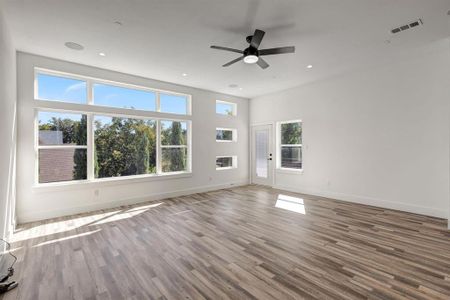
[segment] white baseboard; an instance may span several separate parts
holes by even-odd
[[[447,211],[434,208],[410,204],[407,203],[390,201],[379,199],[363,196],[359,196],[329,191],[317,190],[299,187],[293,187],[281,185],[274,185],[273,188],[284,190],[297,193],[306,194],[324,197],[339,200],[356,203],[391,209],[403,211],[418,214],[435,217],[442,218],[447,218]]]
[[[97,210],[113,208],[125,205],[135,204],[143,202],[153,201],[157,201],[169,198],[177,197],[199,193],[223,189],[232,187],[241,186],[249,184],[249,181],[240,181],[238,182],[231,182],[222,184],[205,186],[169,192],[151,194],[141,197],[116,200],[115,201],[103,202],[87,205],[74,207],[70,207],[52,210],[23,212],[20,216],[18,216],[19,223],[25,223],[43,220],[53,218],[78,214],[81,213],[91,212]]]

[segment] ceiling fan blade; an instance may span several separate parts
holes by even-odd
[[[259,66],[263,69],[265,69],[269,67],[269,65],[265,60],[260,57],[259,58],[257,62],[258,66]]]
[[[250,45],[255,48],[258,48],[265,34],[265,32],[261,30],[257,29],[256,29],[253,35],[252,40],[251,39]]]
[[[212,45],[211,47],[210,45],[210,48],[220,50],[228,51],[237,53],[242,54],[243,54],[243,51],[241,50],[225,47],[220,46],[216,46]]]
[[[243,56],[242,56],[240,57],[239,57],[223,65],[223,67],[227,67],[243,59]]]
[[[266,49],[262,49],[258,51],[259,55],[272,55],[279,54],[294,53],[295,51],[295,47],[293,46],[290,46],[286,47],[282,47]]]

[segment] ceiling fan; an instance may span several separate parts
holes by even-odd
[[[248,64],[253,64],[255,63],[263,69],[266,69],[269,65],[261,56],[281,54],[291,53],[295,53],[295,47],[293,46],[264,49],[259,50],[258,48],[265,34],[263,30],[256,29],[253,35],[246,37],[246,41],[250,44],[249,47],[244,50],[235,49],[227,47],[218,46],[212,45],[211,48],[214,49],[228,51],[238,53],[243,55],[223,65],[223,67],[227,67],[233,64],[242,60]]]

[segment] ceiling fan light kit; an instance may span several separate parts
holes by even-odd
[[[246,55],[248,56],[244,56],[244,62],[248,64],[252,64],[256,63],[259,59],[259,57],[255,55]]]
[[[295,46],[282,47],[266,49],[258,49],[263,38],[265,34],[263,30],[256,29],[252,36],[247,36],[245,40],[249,43],[249,47],[243,50],[213,45],[211,48],[214,49],[232,52],[241,54],[243,55],[223,65],[223,67],[227,67],[233,64],[242,60],[247,64],[256,64],[263,69],[266,69],[269,65],[261,56],[282,54],[291,53],[295,52]]]

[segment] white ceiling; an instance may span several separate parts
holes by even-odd
[[[114,0],[3,0],[2,6],[18,50],[156,79],[246,97],[252,97],[318,80],[351,70],[388,63],[403,53],[416,50],[450,35],[449,21],[450,0],[226,0],[166,0],[162,1]],[[254,32],[255,28],[266,30],[266,35],[260,48],[294,45],[297,53],[265,57],[270,67],[264,71],[255,65],[247,65],[241,62],[226,68],[220,66],[237,57],[237,54],[209,49],[212,44],[244,49],[247,45],[244,38]],[[419,18],[423,18],[424,26],[406,31],[394,36],[389,30]],[[63,45],[69,40],[82,44],[86,48],[82,51],[70,50]],[[236,84],[244,89],[230,88],[229,84]],[[107,57],[99,57],[98,52],[105,52]],[[312,69],[305,68],[310,64],[314,65]],[[122,26],[116,25],[116,21],[122,22]]]

